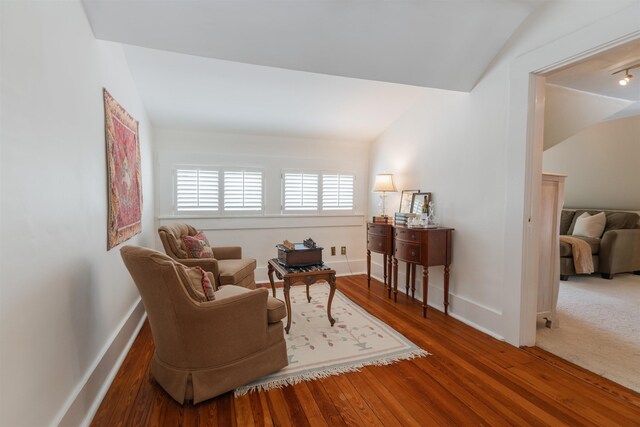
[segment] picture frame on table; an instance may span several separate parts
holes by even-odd
[[[428,209],[429,202],[432,200],[432,196],[431,192],[417,192],[412,194],[411,213],[419,214],[426,213]]]
[[[413,194],[420,193],[420,189],[416,190],[402,190],[400,204],[399,213],[412,213]]]

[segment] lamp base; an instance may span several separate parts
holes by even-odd
[[[386,192],[381,192],[379,196],[380,196],[379,202],[378,204],[379,212],[379,216],[382,217],[387,217],[386,212]]]

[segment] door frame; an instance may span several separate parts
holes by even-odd
[[[618,12],[516,58],[511,62],[510,79],[509,125],[507,146],[506,216],[504,250],[504,272],[503,337],[512,344],[519,346],[531,346],[535,344],[536,332],[537,292],[539,259],[538,244],[544,120],[544,92],[545,74],[585,59],[614,47],[640,38],[640,3],[635,3]]]

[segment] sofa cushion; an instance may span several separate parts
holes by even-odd
[[[633,229],[637,227],[640,216],[633,212],[605,212],[607,221],[604,232],[611,230],[626,229]]]
[[[639,215],[633,212],[618,212],[598,210],[591,210],[580,209],[576,210],[570,227],[566,234],[570,235],[572,234],[577,218],[585,212],[587,212],[591,215],[594,215],[600,212],[604,212],[607,219],[604,232],[615,229],[621,229],[618,227],[622,226],[626,229],[631,229],[639,227],[638,226]],[[561,232],[560,234],[565,234]]]
[[[244,278],[252,273],[256,267],[256,259],[245,258],[247,259],[218,260],[218,262],[220,285],[226,285],[239,283]]]
[[[267,301],[267,317],[268,323],[277,323],[286,317],[286,308],[284,302],[271,296],[268,296]],[[217,298],[225,298],[250,292],[252,292],[252,290],[237,286],[223,286],[215,292]]]
[[[568,235],[569,233],[569,229],[571,225],[574,218],[575,212],[576,211],[571,210],[567,210],[563,209],[561,212],[560,225],[560,235]]]
[[[275,323],[280,321],[285,318],[287,314],[286,309],[284,302],[276,298],[269,296],[267,302],[267,315],[268,323]]]
[[[187,254],[188,254],[190,258],[213,258],[213,252],[207,239],[205,234],[203,232],[199,232],[194,236],[182,236],[182,240],[187,250]]]
[[[592,238],[580,236],[573,236],[578,238],[587,242],[591,248],[592,255],[596,255],[599,253],[601,238]],[[567,243],[560,242],[560,257],[573,257],[572,252],[571,245]]]
[[[606,224],[606,216],[604,212],[592,215],[586,212],[578,217],[574,225],[574,229],[572,233],[573,236],[579,236],[597,238],[601,237]]]

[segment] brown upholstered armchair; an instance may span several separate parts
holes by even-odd
[[[198,266],[205,270],[213,273],[217,286],[233,284],[255,290],[255,280],[254,271],[256,267],[256,259],[242,258],[242,250],[240,246],[226,247],[212,247],[214,258],[190,258],[182,238],[184,236],[194,236],[198,233],[195,228],[187,224],[176,223],[162,226],[158,229],[159,235],[167,255],[181,263],[189,267]]]
[[[203,302],[194,296],[198,291],[178,263],[162,253],[150,249],[133,246],[124,246],[121,250],[122,258],[138,289],[147,312],[155,346],[151,367],[151,374],[173,399],[182,404],[186,400],[193,400],[194,404],[224,393],[282,368],[288,364],[282,320],[286,315],[286,310],[282,302],[268,295],[268,290],[264,288],[252,290],[236,286],[225,286],[214,292],[215,300]]]

